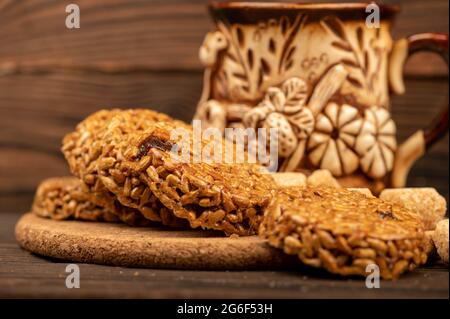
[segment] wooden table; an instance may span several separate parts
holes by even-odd
[[[191,271],[152,269],[135,269],[86,264],[80,264],[80,289],[69,289],[65,286],[67,262],[46,259],[22,250],[14,240],[14,226],[20,215],[16,213],[0,213],[0,298],[104,298],[274,298],[449,298],[449,268],[442,264],[429,265],[406,275],[394,282],[382,281],[380,289],[369,289],[365,287],[365,281],[361,279],[341,279],[323,272],[314,270],[288,271]]]

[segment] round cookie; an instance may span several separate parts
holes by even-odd
[[[126,145],[124,152],[131,163],[137,160],[141,163],[146,163],[137,169],[133,165],[129,166],[129,170],[135,170],[140,172],[140,177],[156,197],[179,218],[187,219],[193,228],[199,227],[224,231],[228,235],[235,234],[243,236],[256,234],[264,214],[264,210],[269,203],[277,186],[270,174],[265,174],[261,166],[245,162],[248,158],[246,153],[242,154],[244,163],[235,163],[235,156],[229,164],[223,151],[218,162],[196,161],[196,153],[194,149],[193,132],[185,129],[183,138],[179,137],[174,139],[170,134],[173,128],[171,123],[162,123],[154,127],[153,131],[131,140]],[[181,150],[180,146],[187,141],[190,142],[184,158],[173,154],[170,150],[177,149]],[[202,154],[209,141],[201,140]],[[221,140],[222,148],[230,146],[225,140]]]
[[[266,217],[260,227],[259,234],[267,239],[270,245],[283,249],[285,253],[298,256],[304,264],[325,269],[330,272],[342,275],[367,275],[366,268],[369,264],[376,264],[380,269],[381,276],[386,279],[396,278],[402,273],[426,262],[428,245],[422,223],[416,214],[400,206],[388,203],[376,198],[371,198],[357,192],[342,189],[321,187],[293,187],[280,190],[267,209]]]
[[[80,181],[73,177],[59,177],[57,178],[49,178],[40,183],[36,192],[32,207],[32,211],[39,216],[57,220],[76,219],[94,221],[118,221],[117,216],[109,212],[103,208],[90,202],[87,194],[82,191]]]
[[[270,177],[259,172],[259,167],[245,164],[225,165],[194,164],[190,165],[171,166],[169,160],[155,169],[153,165],[149,167],[151,179],[148,183],[152,191],[165,206],[172,210],[177,217],[187,219],[193,228],[199,227],[220,230],[224,231],[228,235],[235,234],[243,236],[252,235],[256,233],[264,215],[264,209],[269,203],[272,196],[273,182]]]
[[[130,138],[126,143],[122,144],[126,160],[123,164],[123,168],[137,175],[144,184],[157,198],[179,218],[187,219],[193,228],[199,227],[224,231],[227,235],[234,234],[243,236],[255,234],[263,217],[265,208],[269,203],[277,186],[270,175],[262,173],[263,169],[259,165],[247,163],[234,163],[196,162],[192,142],[187,153],[187,158],[183,159],[174,155],[171,150],[180,146],[183,142],[181,137],[173,139],[170,134],[174,127],[172,123],[160,123],[147,132]],[[187,140],[192,141],[192,131],[185,130]],[[222,146],[226,147],[226,142],[222,140]],[[202,148],[207,143],[202,141]]]

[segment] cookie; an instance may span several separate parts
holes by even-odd
[[[111,213],[102,207],[94,204],[88,199],[88,194],[84,193],[81,188],[81,184],[79,180],[73,177],[60,177],[56,178],[50,178],[45,180],[38,186],[32,207],[32,211],[39,216],[57,220],[76,219],[94,221],[109,221],[114,222],[119,220],[117,216]]]
[[[99,129],[100,133],[88,135],[92,139],[87,143],[83,140],[83,132],[65,138],[63,149],[74,172],[80,176],[94,191],[116,197],[122,205],[135,208],[141,212],[145,217],[155,221],[162,221],[160,213],[161,206],[167,208],[179,219],[187,220],[193,228],[199,227],[220,230],[227,234],[248,235],[255,234],[262,219],[264,210],[272,197],[272,193],[276,186],[269,174],[262,174],[262,167],[249,163],[223,163],[225,152],[219,155],[222,163],[207,162],[204,158],[196,159],[197,154],[194,150],[193,131],[189,125],[176,121],[156,121],[150,118],[147,122],[142,110],[120,112],[112,117],[106,129]],[[89,159],[79,165],[82,155],[73,162],[71,153],[83,154],[89,151],[89,145],[100,150],[92,152],[94,160]],[[184,161],[174,156],[172,149],[183,150],[183,142],[190,142],[187,148],[187,157]],[[176,129],[182,129],[185,135],[171,136]],[[82,123],[76,130],[83,131],[87,124]],[[207,145],[208,141],[201,141],[201,150]],[[221,140],[222,147],[226,147],[227,142]],[[136,125],[136,115],[139,119],[139,125]],[[211,155],[217,154],[212,151]]]
[[[273,182],[269,175],[264,175],[259,172],[259,167],[245,164],[225,165],[196,164],[190,165],[172,166],[169,161],[164,160],[160,166],[150,166],[147,171],[150,171],[148,184],[151,190],[165,206],[171,209],[177,217],[188,219],[192,228],[200,227],[224,231],[228,235],[235,234],[243,236],[255,234],[264,216],[264,209],[269,203],[272,196]],[[160,156],[157,152],[152,156]]]
[[[266,217],[260,227],[259,234],[267,239],[270,245],[283,249],[285,253],[298,256],[304,264],[325,269],[330,272],[341,275],[366,275],[366,266],[373,264],[378,265],[382,277],[386,279],[396,278],[402,273],[426,262],[428,245],[422,222],[417,215],[401,206],[385,202],[377,198],[370,198],[360,193],[343,189],[319,187],[290,187],[279,191],[267,210]]]
[[[169,133],[171,126],[158,126],[151,134],[137,138],[136,151],[132,152],[131,159],[136,155],[141,163],[145,158],[148,163],[140,175],[155,196],[178,217],[187,219],[193,228],[199,227],[220,230],[229,235],[234,234],[245,236],[255,234],[263,217],[265,208],[269,203],[277,186],[270,174],[265,174],[261,166],[249,163],[221,163],[195,162],[192,142],[189,154],[191,160],[185,161],[179,161],[169,150],[174,148],[181,141],[171,139]],[[221,141],[223,147],[227,146],[225,141]],[[243,154],[244,162],[248,155]],[[156,147],[163,144],[165,147]]]
[[[445,198],[438,193],[434,188],[400,188],[396,189],[386,189],[381,192],[380,199],[402,205],[408,209],[412,210],[418,213],[424,223],[426,230],[434,230],[438,222],[443,219],[446,213],[447,206]]]
[[[439,222],[438,222],[435,230],[432,236],[433,242],[440,257],[441,257],[442,261],[448,264],[449,262],[449,221],[450,220],[446,219]]]
[[[85,192],[91,194],[90,198],[92,202],[113,212],[126,212],[126,215],[121,214],[122,218],[126,216],[127,221],[142,220],[142,216],[153,222],[160,222],[165,225],[182,228],[187,226],[186,221],[177,218],[153,196],[149,190],[145,190],[137,177],[128,172],[121,171],[112,167],[120,165],[124,157],[116,146],[123,142],[122,137],[142,132],[156,123],[166,121],[173,122],[178,127],[189,126],[183,122],[175,120],[164,114],[145,109],[131,109],[125,110],[113,109],[97,111],[78,124],[75,131],[66,135],[63,140],[62,150],[69,165],[71,172],[82,181]],[[120,191],[111,191],[112,185],[120,185]]]

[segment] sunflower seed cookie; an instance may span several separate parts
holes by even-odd
[[[267,210],[266,217],[260,227],[259,234],[267,239],[270,245],[283,249],[285,253],[298,256],[304,264],[325,269],[330,272],[342,275],[368,275],[365,271],[367,264],[377,264],[380,269],[380,275],[386,279],[396,278],[402,273],[426,262],[428,245],[422,222],[416,214],[400,206],[388,203],[376,198],[370,198],[357,192],[342,189],[319,187],[290,187],[279,191]]]
[[[124,144],[125,148],[123,152],[128,161],[123,167],[137,175],[157,198],[179,218],[188,220],[191,227],[195,228],[199,227],[220,230],[229,235],[234,234],[245,236],[255,234],[263,217],[265,207],[269,204],[273,190],[277,187],[269,174],[262,174],[262,169],[259,165],[246,163],[238,164],[195,162],[195,153],[192,146],[189,152],[187,161],[180,160],[169,151],[177,146],[182,141],[170,138],[170,131],[174,129],[173,124],[160,123],[153,130],[137,136]],[[191,132],[185,131],[190,136],[188,140],[192,138]]]
[[[89,201],[88,195],[81,190],[81,184],[79,180],[73,177],[60,177],[56,178],[50,178],[45,180],[38,186],[32,207],[32,211],[39,216],[59,220],[72,219],[76,219],[94,221],[109,221],[114,222],[119,220],[117,216],[111,213],[102,207],[96,205]]]
[[[145,109],[125,109],[100,110],[78,124],[75,131],[65,136],[63,140],[62,150],[67,160],[72,173],[82,181],[84,192],[91,194],[90,198],[92,202],[105,208],[114,213],[121,212],[127,212],[121,215],[121,219],[126,217],[126,221],[141,220],[143,215],[148,220],[170,226],[183,228],[187,226],[186,222],[177,218],[172,212],[162,205],[156,197],[152,195],[150,191],[145,189],[138,177],[125,170],[114,169],[115,165],[119,167],[124,160],[124,154],[116,147],[123,142],[123,137],[143,132],[156,123],[166,121],[172,122],[178,127],[189,127],[185,123],[174,119],[164,114]]]
[[[264,216],[264,209],[269,203],[272,196],[273,182],[269,175],[264,175],[259,172],[259,167],[245,164],[225,165],[194,164],[192,165],[172,166],[170,161],[164,161],[160,166],[151,166],[147,169],[151,171],[148,182],[151,190],[165,206],[171,209],[177,217],[188,219],[192,228],[198,227],[222,230],[228,235],[235,234],[243,236],[255,234]],[[152,156],[159,156],[156,151]]]

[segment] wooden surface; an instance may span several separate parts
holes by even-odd
[[[14,226],[21,215],[14,213],[0,214],[0,298],[36,297],[71,298],[103,297],[120,298],[344,298],[449,298],[449,278],[448,267],[435,263],[407,274],[395,282],[381,281],[380,289],[366,289],[364,279],[344,279],[319,271],[308,269],[277,271],[200,271],[126,268],[88,264],[80,264],[80,289],[67,289],[65,285],[67,262],[43,258],[21,249],[14,238]]]
[[[65,6],[73,1],[31,0],[0,0],[0,116],[0,213],[9,211],[22,212],[28,210],[36,185],[45,177],[67,175],[67,167],[59,150],[61,138],[87,115],[101,108],[112,107],[150,107],[184,120],[190,120],[201,92],[202,72],[197,53],[205,33],[212,28],[204,0],[105,0],[101,1],[77,0],[81,13],[81,29],[71,30],[65,28]],[[446,65],[433,55],[418,54],[407,65],[407,94],[393,99],[393,111],[401,140],[427,124],[447,100],[448,77]],[[448,32],[448,0],[390,0],[383,3],[395,3],[404,6],[393,29],[396,38],[418,32],[429,31]],[[448,137],[432,148],[430,153],[415,165],[410,175],[409,186],[435,186],[448,200]]]
[[[16,239],[23,248],[39,255],[68,261],[132,267],[176,269],[209,270],[254,269],[278,269],[292,265],[298,259],[290,258],[280,251],[267,245],[266,241],[256,236],[239,237],[235,238],[224,236],[222,232],[203,230],[177,230],[161,227],[132,227],[119,223],[86,222],[80,221],[59,221],[47,219],[28,213],[21,218],[15,228]]]

